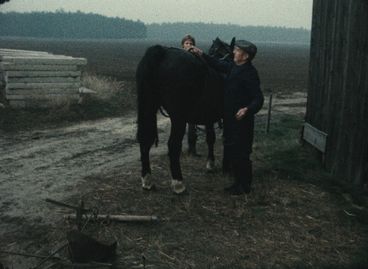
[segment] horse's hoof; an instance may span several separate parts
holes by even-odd
[[[147,174],[143,177],[141,177],[142,187],[145,190],[151,190],[155,187],[152,176],[151,174]]]
[[[206,166],[206,170],[210,172],[214,170],[215,166],[214,161],[212,160],[207,160]]]
[[[177,194],[181,194],[185,192],[186,191],[186,187],[184,183],[182,182],[184,181],[181,181],[173,179],[171,182],[171,186],[174,193]]]

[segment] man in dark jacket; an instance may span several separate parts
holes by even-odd
[[[260,88],[260,82],[257,70],[253,65],[252,61],[257,52],[257,48],[253,43],[243,40],[236,41],[233,52],[234,57],[232,62],[216,59],[203,53],[200,49],[194,47],[193,52],[201,56],[215,69],[226,74],[224,89],[224,137],[223,168],[225,173],[231,170],[235,178],[235,183],[224,189],[232,195],[238,195],[251,192],[252,172],[252,164],[250,157],[252,150],[254,127],[254,116],[262,107],[264,98]]]

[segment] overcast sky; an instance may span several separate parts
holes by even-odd
[[[91,12],[114,17],[118,17],[135,20],[139,20],[145,23],[162,22],[188,22],[229,23],[243,25],[254,25],[296,27],[311,28],[311,21],[313,0],[12,0],[0,6],[1,12],[14,11],[20,12],[43,11],[54,11],[60,9],[67,11],[75,11],[79,10],[87,13]]]

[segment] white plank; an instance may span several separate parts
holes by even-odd
[[[63,56],[64,57],[17,57],[5,56],[1,56],[0,58],[3,62],[7,62],[17,64],[35,64],[56,65],[86,65],[88,61],[84,58],[75,58]]]
[[[51,53],[43,51],[24,50],[14,49],[0,48],[0,55],[2,55],[2,53],[10,53],[17,54],[15,53],[22,54],[36,53],[41,54],[49,54],[53,55]]]
[[[46,100],[56,98],[60,98],[75,99],[80,97],[79,94],[65,94],[61,93],[59,94],[42,94],[24,95],[8,95],[7,94],[6,99],[11,100],[26,100],[24,101],[31,100]]]
[[[81,76],[81,71],[7,71],[5,72],[8,78],[15,77],[77,77]]]
[[[322,152],[325,153],[326,151],[327,134],[319,130],[308,123],[304,123],[303,134],[303,139]]]
[[[41,88],[72,88],[77,87],[79,88],[81,84],[80,82],[71,82],[69,83],[7,83],[6,85],[6,89],[22,89]]]
[[[80,77],[7,77],[6,82],[7,83],[67,83],[71,82],[76,83],[80,83]]]
[[[9,62],[17,60],[26,59],[24,60],[33,59],[63,59],[67,60],[74,59],[80,59],[78,58],[74,58],[71,56],[60,55],[44,54],[3,54],[5,55],[0,55],[0,61]]]
[[[6,95],[7,99],[10,96],[16,95],[27,96],[40,95],[59,94],[79,94],[79,88],[48,88],[46,89],[41,88],[37,89],[18,89],[6,90]]]
[[[0,70],[13,71],[77,71],[79,66],[75,65],[46,65],[38,64],[40,65],[34,64],[22,64],[4,63],[0,63]]]
[[[50,57],[54,56],[52,54],[44,53],[45,54],[37,53],[23,53],[5,52],[0,52],[0,59],[2,59],[2,56],[15,57]]]

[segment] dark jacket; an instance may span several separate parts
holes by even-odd
[[[254,123],[254,116],[262,107],[264,100],[264,98],[260,88],[260,82],[257,70],[255,68],[250,61],[242,65],[237,65],[233,62],[218,60],[210,56],[204,54],[205,60],[216,70],[225,74],[224,91],[224,145],[227,145],[231,147],[230,154],[234,157],[244,156],[244,154],[249,154],[252,150]],[[245,117],[241,120],[236,120],[235,115],[239,109],[244,107],[248,107],[248,111]]]

